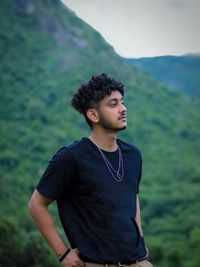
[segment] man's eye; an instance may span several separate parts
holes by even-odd
[[[116,103],[111,103],[110,105],[111,107],[115,107],[116,105]]]

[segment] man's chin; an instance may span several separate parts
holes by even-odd
[[[127,126],[124,126],[120,128],[117,130],[120,131],[125,130]]]

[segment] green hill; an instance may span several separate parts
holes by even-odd
[[[84,22],[78,18],[60,2],[55,0],[2,0],[0,11],[0,74],[0,97],[1,101],[0,112],[0,149],[0,184],[0,267],[25,267],[59,266],[55,257],[36,230],[28,213],[27,207],[29,199],[42,173],[53,153],[62,146],[82,137],[88,135],[89,131],[82,117],[70,108],[70,101],[73,93],[80,85],[94,74],[105,72],[124,82],[126,89],[125,101],[128,109],[128,128],[119,137],[138,146],[143,154],[143,177],[141,187],[141,199],[143,226],[152,260],[157,267],[171,267],[178,265],[185,267],[199,267],[200,261],[199,253],[200,245],[200,190],[199,186],[200,176],[199,112],[191,99],[175,90],[161,85],[149,77],[136,67],[124,66],[124,59],[116,55],[112,47],[105,42],[101,35]],[[55,213],[56,206],[51,211]]]
[[[129,59],[125,59],[125,62],[128,64],[134,65],[138,67],[147,74],[151,76],[163,84],[173,88],[190,96],[195,96],[195,97],[200,95],[200,55],[190,54],[192,55],[178,56],[163,56],[148,58]]]

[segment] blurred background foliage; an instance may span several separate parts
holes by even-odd
[[[78,18],[58,0],[2,0],[0,8],[0,120],[0,232],[0,267],[24,267],[59,266],[57,259],[36,229],[28,213],[27,206],[33,190],[52,155],[62,146],[89,134],[89,130],[83,118],[69,107],[73,92],[93,75],[105,72],[123,82],[126,88],[125,102],[128,108],[128,128],[118,137],[135,144],[141,150],[143,157],[143,176],[140,192],[143,226],[152,262],[158,267],[180,266],[185,267],[200,267],[200,261],[200,163],[200,142],[199,109],[200,59],[198,55],[168,58],[164,57],[158,62],[158,58],[152,58],[150,62],[146,60],[126,60],[118,56],[110,45],[104,40],[102,36],[87,24]],[[51,209],[57,221],[60,233],[64,236],[57,215],[55,205]]]

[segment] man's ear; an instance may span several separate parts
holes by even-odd
[[[86,113],[87,116],[90,121],[94,123],[98,123],[99,119],[99,115],[97,110],[95,109],[88,109]]]

